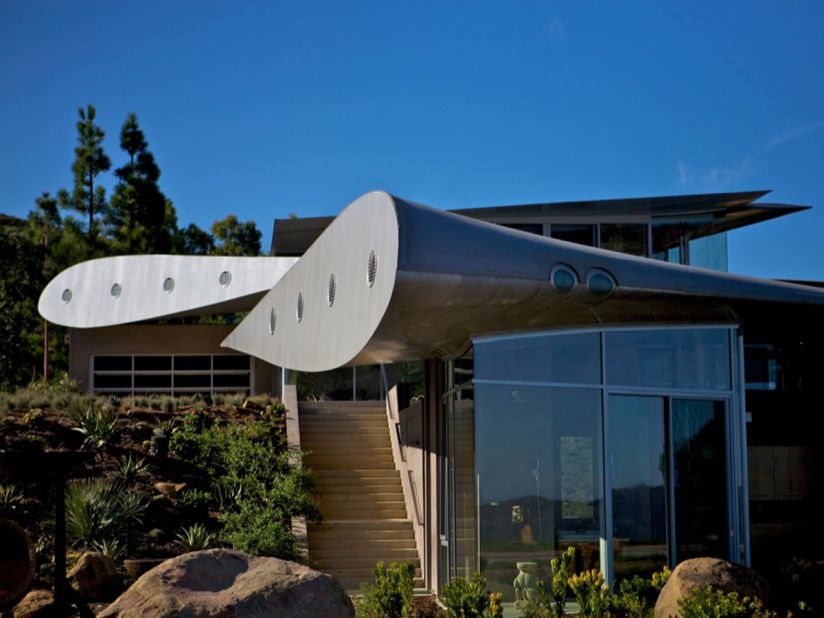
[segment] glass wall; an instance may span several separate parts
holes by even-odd
[[[668,517],[666,484],[668,463],[666,453],[665,400],[661,397],[620,395],[612,395],[609,400],[610,420],[609,444],[610,450],[614,547],[614,568],[616,575],[637,574],[648,575],[668,562]]]
[[[740,413],[736,407],[735,330],[728,327],[663,328],[590,330],[475,339],[472,368],[468,375],[472,385],[471,405],[459,402],[455,387],[448,414],[453,434],[450,449],[454,455],[451,506],[456,512],[451,536],[458,549],[454,554],[452,574],[470,575],[474,558],[492,589],[503,591],[506,603],[516,601],[519,593],[514,581],[526,572],[548,577],[550,560],[571,545],[576,548],[576,568],[602,568],[610,578],[649,572],[698,554],[738,560],[744,538],[733,502],[743,494],[733,458],[732,440],[740,440]],[[466,453],[470,444],[474,450],[474,483],[470,487]]]
[[[694,239],[689,241],[689,264],[693,266],[726,272],[728,268],[727,237],[726,232]]]

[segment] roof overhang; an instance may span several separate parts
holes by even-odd
[[[100,258],[79,263],[58,274],[43,290],[38,303],[38,310],[43,317],[53,323],[76,328],[90,328],[120,325],[149,320],[212,313],[229,313],[250,310],[280,279],[297,260],[296,258],[148,255]]]
[[[744,313],[759,314],[776,310],[821,311],[824,306],[824,291],[812,287],[758,279],[654,261],[534,235],[405,201],[382,192],[371,192],[351,203],[227,338],[222,344],[287,368],[306,371],[323,371],[342,366],[435,357],[448,358],[464,351],[474,336],[567,326],[656,323],[736,323]],[[550,282],[552,271],[559,267],[569,269],[577,284],[563,292]],[[607,293],[588,282],[603,281],[605,277],[615,284]],[[368,274],[371,254],[375,254],[377,267],[372,281]],[[333,275],[335,292],[330,304],[329,289]]]

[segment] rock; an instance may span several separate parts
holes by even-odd
[[[171,499],[177,499],[182,491],[186,488],[187,484],[183,483],[157,482],[154,486],[159,493],[164,496]]]
[[[98,552],[86,552],[80,558],[76,564],[67,575],[67,580],[70,586],[85,600],[90,601],[99,599],[111,593],[117,584],[118,578],[116,565],[112,559]]]
[[[340,584],[331,576],[295,563],[274,558],[255,557],[237,551],[224,549],[212,549],[184,554],[168,560],[143,575],[111,605],[99,614],[98,618],[112,617],[145,616],[160,618],[183,615],[200,616],[287,616],[291,618],[338,617],[352,618],[354,614],[352,603]]]
[[[56,608],[54,606],[54,600],[52,592],[44,590],[31,590],[15,607],[13,611],[13,618],[57,618]]]
[[[737,592],[740,598],[746,596],[757,597],[766,602],[769,592],[767,582],[751,569],[716,558],[695,558],[680,563],[673,571],[667,583],[661,591],[655,606],[654,618],[680,618],[678,601],[688,596],[695,589],[710,586],[726,593]]]

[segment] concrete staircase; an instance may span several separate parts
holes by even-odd
[[[416,587],[422,587],[420,560],[416,548],[412,524],[407,515],[399,473],[394,464],[384,402],[300,402],[299,407],[299,421],[302,450],[309,452],[304,463],[315,471],[323,523],[308,525],[309,560],[311,566],[335,576],[348,592],[357,592],[361,582],[371,581],[376,563],[381,560],[385,563],[409,561],[416,566]]]

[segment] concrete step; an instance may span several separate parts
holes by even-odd
[[[308,451],[308,456],[324,456],[328,455],[347,456],[354,456],[358,455],[366,458],[371,457],[392,457],[392,450],[390,446],[381,445],[383,446],[366,447],[361,444],[346,443],[332,447],[321,449],[312,450],[308,448],[303,450]]]
[[[356,440],[364,436],[378,436],[383,437],[388,440],[388,433],[389,429],[386,423],[342,423],[318,422],[317,424],[311,423],[301,423],[300,428],[302,439],[314,437],[321,437],[332,438],[336,436],[342,441],[347,441]]]
[[[319,523],[310,523],[307,528],[310,538],[314,535],[333,534],[340,534],[342,538],[353,538],[357,536],[381,536],[385,533],[389,534],[391,539],[393,534],[401,534],[412,530],[411,520],[404,518],[396,518],[394,519],[366,519],[358,521],[347,521],[329,520]]]
[[[387,447],[389,443],[387,432],[371,434],[365,434],[354,437],[350,439],[343,439],[338,435],[334,435],[330,434],[324,437],[314,434],[307,435],[305,431],[301,443],[301,450],[305,451],[323,449],[322,450],[350,447],[366,448],[378,447],[376,448]]]
[[[394,460],[389,453],[379,454],[371,457],[367,454],[347,452],[320,452],[316,451],[311,453],[304,458],[304,464],[310,467],[322,468],[326,470],[343,468],[346,469],[361,469],[365,470],[386,469],[394,470]],[[334,461],[341,462],[336,466],[328,465]]]
[[[386,563],[408,561],[419,567],[417,548],[413,547],[398,548],[372,547],[350,548],[332,548],[320,547],[314,550],[311,558],[319,564],[328,565],[331,560],[333,567],[335,563],[341,566],[351,566],[357,562],[366,562],[367,567],[375,565],[377,561],[382,560]]]
[[[309,401],[303,402],[299,402],[298,407],[299,411],[309,410],[317,412],[323,412],[331,410],[344,410],[361,409],[370,410],[375,409],[386,410],[386,403],[382,400],[367,401],[331,401],[313,402]]]
[[[315,537],[315,545],[317,549],[312,551],[332,552],[334,551],[347,552],[353,552],[362,549],[367,549],[370,551],[384,551],[388,553],[393,550],[402,550],[415,549],[414,535],[410,535],[406,538],[383,538],[377,537],[349,538],[345,539],[336,537]]]
[[[325,474],[331,470],[317,470],[315,476],[317,486],[332,489],[338,488],[343,489],[348,489],[354,487],[391,487],[400,486],[400,476],[397,474],[390,476],[367,476],[363,475],[341,476],[326,476]],[[375,472],[381,472],[384,470],[375,470]]]
[[[356,503],[360,502],[373,504],[395,502],[403,503],[404,499],[403,492],[396,486],[369,486],[359,487],[355,486],[347,487],[330,487],[323,491],[317,491],[318,497],[324,502],[341,502]]]
[[[378,518],[401,519],[406,518],[406,511],[403,501],[394,501],[381,503],[359,505],[357,504],[351,505],[344,502],[338,502],[330,504],[322,503],[320,507],[322,512],[326,518],[333,520],[343,519],[347,520],[358,519],[374,519]]]
[[[379,470],[352,468],[350,469],[334,469],[324,470],[322,473],[323,478],[330,479],[338,478],[345,479],[377,479],[381,478],[385,479],[400,478],[399,471],[395,469],[387,470]]]

